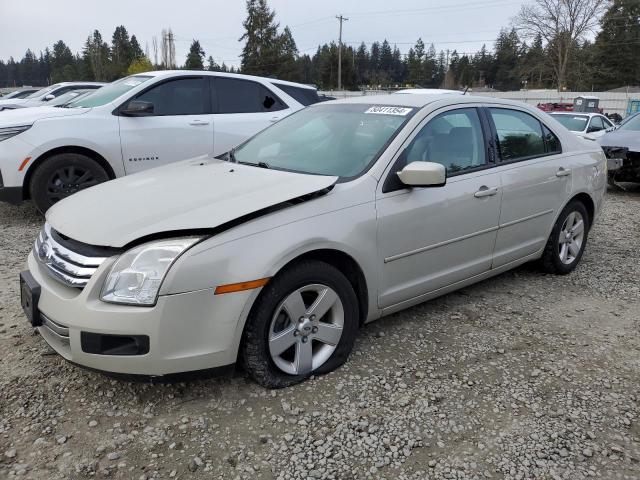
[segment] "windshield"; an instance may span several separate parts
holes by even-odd
[[[556,120],[568,129],[572,131],[580,132],[584,131],[588,123],[589,117],[585,115],[579,115],[551,114]]]
[[[47,103],[48,106],[64,106],[69,103],[73,101],[78,100],[81,96],[85,96],[95,91],[96,90],[77,90],[69,92],[63,94],[48,102]]]
[[[96,90],[92,93],[69,103],[66,107],[70,108],[90,108],[104,105],[111,102],[137,86],[150,79],[152,76],[134,75],[118,80]]]
[[[640,131],[640,114],[632,116],[629,120],[624,122],[619,128],[621,130],[636,131]]]
[[[233,156],[237,162],[271,168],[304,173],[337,176],[346,178],[358,176],[372,165],[383,149],[415,112],[414,108],[395,106],[377,106],[369,104],[328,104],[309,107],[285,118],[257,135],[233,151]]]
[[[42,96],[47,94],[59,86],[59,84],[56,84],[49,86],[36,91],[30,95],[25,98],[29,99],[34,98],[38,98]]]

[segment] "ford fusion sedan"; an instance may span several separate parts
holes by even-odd
[[[612,158],[609,165],[609,179],[612,184],[619,182],[631,182],[640,183],[640,114],[635,114],[626,119],[614,130],[609,132],[597,140],[601,146]]]
[[[609,119],[603,115],[598,113],[585,113],[563,112],[556,112],[549,114],[554,118],[572,132],[581,137],[593,140],[603,136],[610,129],[614,128],[614,124]]]
[[[102,82],[63,82],[46,87],[38,90],[25,97],[11,98],[0,98],[0,111],[7,112],[11,110],[33,107],[37,107],[45,105],[50,101],[68,92],[84,89],[98,89],[106,84]],[[1,123],[3,117],[0,118]]]
[[[30,322],[55,351],[71,362],[101,371],[156,376],[241,364],[259,384],[269,387],[283,387],[335,369],[347,360],[360,325],[537,259],[546,272],[568,274],[580,263],[591,228],[601,209],[606,186],[606,158],[597,143],[582,141],[544,113],[520,103],[458,95],[388,95],[319,103],[283,119],[220,158],[193,159],[105,183],[54,204],[28,258],[28,269],[21,274],[22,305]]]
[[[0,114],[0,200],[15,203],[31,198],[42,213],[56,202],[78,191],[117,177],[200,155],[218,155],[243,142],[256,133],[287,115],[319,100],[316,88],[304,85],[259,77],[199,71],[159,71],[130,76],[112,83],[61,108],[20,109]]]

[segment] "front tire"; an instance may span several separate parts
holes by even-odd
[[[590,225],[590,219],[587,211],[583,203],[577,200],[573,200],[563,209],[556,222],[545,247],[541,261],[543,270],[549,273],[565,275],[572,272],[580,262],[586,246]]]
[[[31,179],[29,187],[31,198],[40,212],[44,214],[53,204],[79,191],[109,180],[109,177],[105,169],[92,159],[84,155],[73,153],[63,153],[51,156],[38,165]]]
[[[353,347],[358,327],[359,315],[358,300],[353,288],[347,278],[335,267],[320,261],[304,261],[286,269],[269,282],[260,295],[250,314],[243,336],[241,358],[246,370],[255,381],[266,388],[281,388],[300,383],[311,375],[327,373],[341,366],[347,359]]]

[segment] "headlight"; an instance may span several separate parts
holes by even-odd
[[[19,126],[0,128],[0,141],[3,141],[14,136],[19,134],[29,129],[33,125],[22,125],[24,126]]]
[[[171,266],[182,253],[199,241],[202,237],[186,237],[152,242],[135,247],[121,255],[112,267],[104,283],[100,297],[104,302],[144,306],[152,306],[156,303],[159,291],[165,276]]]

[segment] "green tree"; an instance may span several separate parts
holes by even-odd
[[[60,40],[53,45],[52,64],[52,70],[51,75],[53,83],[74,80],[75,72],[75,59],[69,47],[61,40]]]
[[[640,0],[614,0],[604,15],[601,22],[601,29],[596,38],[594,50],[594,65],[598,66],[594,73],[597,87],[609,89],[629,85],[638,85],[640,81],[640,58],[638,54],[640,47]]]
[[[245,42],[241,55],[241,68],[243,73],[264,76],[270,76],[278,65],[279,56],[278,25],[275,21],[275,12],[268,7],[266,0],[247,0],[246,4],[247,10],[247,16],[243,24],[245,32],[239,40]]]
[[[150,60],[146,56],[142,56],[133,60],[129,66],[126,72],[127,75],[131,75],[148,72],[155,70]]]
[[[204,70],[204,63],[205,53],[201,46],[199,41],[194,39],[190,47],[190,49],[186,59],[185,68],[191,70]]]
[[[98,30],[94,30],[93,34],[87,38],[83,52],[83,57],[90,79],[98,81],[104,81],[108,80],[110,67],[109,62],[109,54],[110,56],[109,46],[103,40],[102,36]],[[55,45],[54,47],[54,57],[55,55]]]

